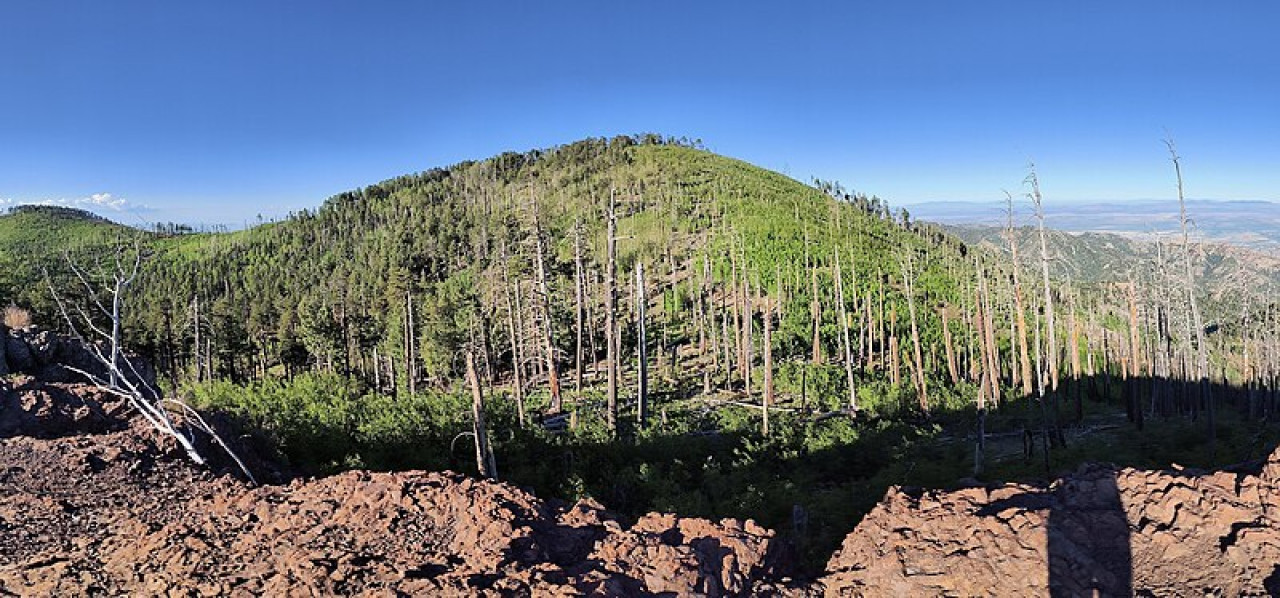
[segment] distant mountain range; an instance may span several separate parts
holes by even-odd
[[[1049,231],[1047,241],[1054,275],[1068,277],[1075,283],[1099,283],[1124,281],[1131,278],[1150,283],[1154,281],[1156,263],[1161,252],[1155,242],[1112,233]],[[1206,241],[1196,244],[1195,276],[1205,295],[1220,316],[1219,308],[1229,309],[1243,298],[1242,291],[1264,297],[1280,287],[1280,258],[1272,253],[1221,242]],[[1006,254],[1007,240],[1003,227],[975,224],[943,225],[944,230],[970,244]],[[1035,227],[1021,226],[1014,230],[1023,267],[1034,266],[1039,261],[1039,238]],[[1181,253],[1176,239],[1167,239],[1163,249],[1164,263],[1173,277],[1180,272],[1177,260]]]
[[[1171,199],[1104,202],[1081,204],[1045,202],[1046,223],[1049,228],[1070,232],[1101,232],[1148,240],[1179,233],[1178,203]],[[1261,250],[1280,250],[1280,203],[1265,201],[1188,200],[1187,211],[1199,240],[1229,244]],[[1003,226],[1006,220],[1005,202],[962,202],[940,201],[905,206],[914,219],[950,225],[986,225]],[[1020,226],[1033,223],[1031,206],[1025,201],[1015,202],[1015,224]]]

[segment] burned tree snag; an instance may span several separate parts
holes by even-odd
[[[853,367],[853,354],[848,327],[848,316],[844,291],[839,247],[835,249],[834,258],[835,290],[840,322],[839,328],[841,336],[848,395],[848,407],[852,413],[858,410],[856,389]]]
[[[1019,350],[1019,362],[1023,396],[1029,396],[1033,393],[1031,366],[1028,349],[1029,345],[1022,292],[1019,276],[1020,263],[1018,257],[1018,247],[1013,226],[1013,210],[1012,197],[1006,190],[1007,210],[1007,221],[1006,234],[1011,256],[1011,280],[1013,289],[1015,317]]]
[[[1044,353],[1049,379],[1047,386],[1050,392],[1056,392],[1059,378],[1055,315],[1049,273],[1049,257],[1043,205],[1038,177],[1033,163],[1026,181],[1031,185],[1030,197],[1033,203],[1038,224],[1038,229],[1044,300],[1044,310],[1046,321],[1046,328]]]
[[[497,479],[497,472],[495,460],[489,441],[485,419],[485,412],[483,394],[476,368],[473,348],[468,347],[465,356],[467,381],[471,391],[472,399],[473,431],[478,473],[484,478]]]
[[[615,190],[611,189],[607,215],[607,236],[606,240],[607,250],[605,309],[606,315],[607,388],[607,423],[609,430],[616,435],[618,420],[619,355],[620,343],[617,321],[617,227]]]
[[[537,277],[542,310],[542,334],[544,343],[545,365],[551,399],[550,411],[557,413],[562,411],[563,405],[553,333],[553,317],[551,293],[546,270],[544,240],[540,222],[536,198],[531,192],[530,199],[533,216],[535,243],[535,272]]]
[[[638,367],[637,386],[637,422],[640,429],[645,426],[648,414],[648,367],[646,305],[647,301],[643,263],[638,263],[636,269],[635,294],[635,304],[637,339],[637,363]]]

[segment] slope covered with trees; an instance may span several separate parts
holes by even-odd
[[[1226,334],[1210,336],[1214,358],[1197,370],[1194,357],[1210,349],[1177,299],[1148,283],[1066,281],[1048,247],[974,248],[881,202],[821,181],[810,185],[679,142],[648,135],[599,139],[426,171],[335,196],[317,210],[234,233],[196,234],[174,227],[143,233],[65,212],[33,209],[0,218],[0,246],[25,265],[9,296],[51,324],[58,318],[41,273],[76,300],[62,255],[92,264],[96,247],[133,235],[146,255],[142,275],[126,299],[126,344],[152,359],[170,391],[236,417],[268,437],[293,464],[318,472],[349,468],[469,468],[538,488],[544,496],[593,496],[625,514],[670,509],[685,515],[755,517],[787,532],[806,556],[823,556],[891,484],[948,484],[963,476],[1039,477],[1098,453],[1134,455],[1135,464],[1160,466],[1175,444],[1184,463],[1239,459],[1268,436],[1202,431],[1195,417],[1226,399],[1251,426],[1271,412],[1277,360],[1268,311],[1250,311]],[[1121,427],[1138,426],[1155,414],[1169,421],[1143,436],[1118,434],[1095,446],[1074,440]],[[1246,390],[1207,394],[1209,376]]]

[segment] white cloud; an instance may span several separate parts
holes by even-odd
[[[19,206],[26,205],[59,206],[86,210],[116,221],[135,219],[140,222],[154,215],[157,210],[149,205],[136,203],[108,192],[98,192],[83,197],[65,198],[24,199],[10,197],[0,197],[0,213],[6,212]]]
[[[108,192],[98,192],[85,197],[31,200],[18,200],[10,198],[0,198],[0,207],[4,207],[20,205],[42,205],[72,207],[93,210],[106,210],[118,212],[141,207],[134,204],[123,198],[119,198]]]
[[[95,193],[87,197],[74,200],[76,205],[84,207],[98,207],[107,208],[118,211],[128,207],[128,201],[122,198],[115,197],[110,193],[102,192],[100,193]]]

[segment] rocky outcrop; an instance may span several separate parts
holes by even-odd
[[[4,345],[0,353],[0,375],[15,373],[27,374],[46,382],[77,383],[86,382],[85,377],[74,370],[87,372],[101,379],[109,377],[105,366],[95,358],[89,347],[81,340],[31,326],[19,329],[0,330],[0,344]],[[156,377],[154,369],[148,361],[136,355],[128,355],[128,362],[132,367],[121,366],[131,380],[142,381],[151,386],[155,385]],[[99,346],[104,355],[109,350],[104,346]]]
[[[831,558],[820,584],[827,595],[1132,595],[1276,595],[1280,587],[1280,454],[1280,450],[1252,471],[1149,471],[1089,465],[1049,486],[1009,485],[944,492],[893,489],[845,540],[841,549]]]
[[[88,387],[30,382],[8,390],[0,421],[21,420],[0,437],[0,546],[0,595],[159,594],[248,595],[758,595],[776,592],[773,582],[782,571],[783,555],[773,533],[750,522],[709,521],[650,514],[629,527],[596,503],[582,502],[572,505],[544,502],[509,484],[477,480],[449,472],[372,473],[363,471],[257,488],[189,466],[178,449],[134,420],[123,427],[88,427],[77,434],[12,435],[39,429],[42,422],[59,429],[94,420],[74,405]],[[110,397],[93,397],[116,419]]]
[[[48,438],[72,434],[96,433],[124,427],[128,416],[125,402],[94,387],[75,385],[44,384],[29,376],[14,375],[0,387],[0,437],[25,436]]]
[[[780,578],[779,565],[785,564],[780,545],[773,540],[773,533],[749,520],[745,522],[729,519],[716,523],[701,519],[684,519],[668,514],[647,514],[628,530],[615,526],[587,559],[601,562],[605,568],[637,581],[648,592],[687,595],[691,593],[710,596],[733,595],[755,595],[772,588],[766,582]]]

